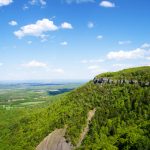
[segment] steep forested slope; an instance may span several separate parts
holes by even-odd
[[[47,135],[57,128],[66,128],[66,139],[71,142],[75,147],[78,142],[79,138],[82,131],[86,125],[87,115],[90,110],[96,108],[96,112],[90,124],[89,131],[81,145],[78,149],[94,149],[92,150],[106,149],[110,150],[117,149],[132,149],[146,150],[150,149],[150,86],[145,86],[143,87],[137,84],[94,84],[92,80],[83,86],[69,93],[46,108],[40,109],[28,114],[20,119],[17,119],[14,123],[8,124],[5,128],[4,132],[0,136],[0,148],[3,150],[31,150],[35,148]],[[116,79],[134,79],[139,80],[143,82],[150,82],[150,67],[141,67],[129,69],[114,73],[107,73],[99,75],[95,78],[106,77],[110,77]],[[0,126],[0,130],[3,130],[4,126]]]

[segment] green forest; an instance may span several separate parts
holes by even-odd
[[[105,84],[102,86],[99,84],[94,84],[92,80],[84,85],[72,91],[61,96],[57,96],[55,100],[42,107],[15,109],[7,110],[3,108],[0,108],[0,150],[34,150],[39,143],[50,133],[56,129],[67,127],[65,138],[75,146],[78,142],[79,136],[85,126],[88,112],[92,109],[96,109],[95,115],[90,123],[89,131],[78,150],[150,150],[150,86],[143,87],[137,84]],[[150,82],[150,67],[138,67],[123,70],[121,71],[101,74],[95,77],[97,78],[104,77],[109,77],[115,79],[133,79],[144,82]]]

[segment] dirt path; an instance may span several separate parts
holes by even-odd
[[[81,144],[89,130],[89,124],[93,117],[94,117],[96,111],[95,107],[94,109],[89,111],[87,121],[86,126],[80,136],[79,142],[78,143],[76,147],[78,148]]]

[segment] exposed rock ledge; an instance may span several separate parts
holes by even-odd
[[[67,129],[57,129],[51,133],[46,137],[45,138],[36,148],[36,150],[72,150],[79,147],[84,139],[89,130],[89,124],[93,117],[95,113],[96,109],[95,109],[88,111],[88,115],[86,125],[81,134],[79,138],[79,140],[76,146],[75,147],[71,146],[71,144],[66,142],[66,139],[64,138],[66,130]]]
[[[67,129],[57,129],[51,133],[37,146],[36,150],[71,150],[71,145],[65,141],[67,140],[64,138],[66,130]]]

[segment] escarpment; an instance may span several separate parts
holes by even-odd
[[[94,84],[136,84],[143,87],[146,86],[150,86],[150,82],[147,82],[135,80],[130,79],[132,80],[122,79],[116,80],[118,79],[114,80],[116,79],[106,78],[94,78],[93,81]]]

